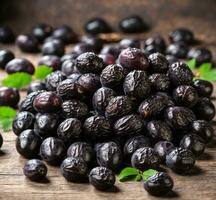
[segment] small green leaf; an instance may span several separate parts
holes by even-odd
[[[210,63],[205,63],[201,65],[199,69],[199,78],[202,79],[210,81],[216,81],[216,70],[214,69],[212,69],[212,64]]]
[[[118,177],[120,182],[128,180],[135,179],[138,174],[140,173],[139,170],[136,169],[131,167],[127,167],[123,169],[120,173]]]
[[[202,76],[204,74],[209,73],[210,69],[211,71],[212,64],[210,63],[205,63],[200,66],[198,71],[199,71],[200,76]]]
[[[211,70],[208,72],[200,74],[200,79],[211,81],[216,81],[216,70],[214,69],[212,70]]]
[[[146,180],[151,176],[152,176],[157,173],[159,172],[156,170],[150,169],[145,171],[144,171],[142,175],[143,179]]]
[[[16,110],[8,106],[0,106],[0,119],[9,118],[14,118],[16,115]]]
[[[6,106],[0,106],[0,128],[4,130],[2,131],[6,131],[4,132],[11,130],[13,120],[16,115],[16,110],[10,107]]]
[[[4,132],[7,132],[11,130],[13,121],[13,118],[3,118],[5,119],[0,119],[0,128],[3,129]]]
[[[53,71],[52,68],[45,65],[42,65],[38,66],[35,70],[34,76],[35,78],[40,80],[44,80],[48,74],[49,74]]]
[[[143,175],[140,174],[136,175],[136,176],[134,180],[138,182],[142,180],[142,176]]]
[[[30,74],[23,72],[16,72],[18,73],[11,74],[6,77],[6,78],[2,80],[2,84],[3,86],[12,87],[19,89],[24,87],[30,84],[32,80],[32,78]]]
[[[194,59],[190,59],[192,60],[188,60],[186,63],[191,70],[193,71],[195,69],[196,65],[196,60]]]
[[[125,177],[124,177],[118,180],[121,182],[132,181],[137,181],[135,180],[137,175],[129,175]]]

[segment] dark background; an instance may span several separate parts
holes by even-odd
[[[82,31],[83,24],[89,19],[96,16],[104,17],[117,31],[119,20],[131,14],[138,14],[142,16],[144,20],[152,25],[153,30],[157,31],[159,30],[163,32],[178,26],[188,26],[199,34],[205,33],[207,31],[210,37],[216,37],[211,33],[215,33],[216,17],[216,0],[0,0],[0,19],[2,24],[8,24],[14,26],[14,31],[19,33],[22,32],[28,32],[33,25],[40,22],[47,22],[55,26],[62,24],[67,24],[72,26],[78,33]]]
[[[107,20],[111,25],[115,31],[118,31],[118,22],[123,18],[133,14],[137,14],[143,17],[143,18],[151,27],[150,31],[140,35],[144,39],[153,33],[159,33],[167,39],[168,33],[175,28],[180,27],[186,27],[192,30],[197,38],[203,42],[200,44],[211,49],[215,59],[216,56],[216,0],[0,0],[0,24],[10,25],[16,34],[25,33],[29,33],[31,29],[35,24],[43,22],[49,23],[55,27],[64,24],[70,25],[78,34],[82,34],[85,22],[93,17],[101,17]]]

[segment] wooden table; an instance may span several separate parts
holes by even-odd
[[[0,199],[12,199],[17,200],[22,199],[27,200],[42,199],[46,200],[49,199],[91,200],[89,199],[102,200],[121,200],[133,200],[160,199],[147,194],[143,188],[143,184],[134,182],[120,183],[117,181],[115,191],[101,192],[94,190],[94,188],[88,184],[76,184],[67,182],[61,175],[59,168],[49,166],[48,177],[47,181],[43,183],[37,183],[31,182],[24,177],[22,170],[25,161],[16,151],[14,142],[16,136],[11,132],[6,133],[2,133],[4,139],[4,143],[0,153]],[[180,26],[184,26],[189,27],[194,30],[197,38],[201,40],[203,45],[211,49],[216,59],[216,42],[215,15],[216,11],[215,2],[210,0],[199,2],[195,0],[179,1],[174,0],[160,1],[156,0],[150,1],[144,1],[143,7],[139,7],[139,1],[124,0],[124,10],[119,10],[121,7],[120,1],[112,1],[113,6],[104,0],[100,1],[92,0],[87,3],[92,7],[95,7],[98,1],[102,9],[99,9],[99,13],[116,25],[117,19],[104,10],[108,9],[112,13],[125,16],[125,9],[130,6],[129,13],[137,13],[141,14],[152,22],[153,26],[150,32],[146,33],[140,36],[144,38],[153,33],[158,32],[167,37],[168,32],[174,28]],[[171,198],[185,200],[216,200],[216,141],[215,139],[198,162],[197,160],[195,171],[193,175],[187,176],[176,175],[169,171],[175,182],[174,192],[161,199],[167,199]],[[36,23],[37,19],[47,21],[55,24],[57,19],[57,24],[70,23],[76,12],[69,13],[70,6],[60,7],[59,2],[55,0],[58,10],[52,6],[48,8],[49,16],[46,15],[46,10],[38,14],[41,9],[40,3],[46,2],[41,0],[31,6],[27,5],[28,0],[23,0],[24,4],[20,8],[26,10],[27,16],[32,13],[33,8],[37,10],[33,19],[26,16],[22,16],[15,21],[11,18],[6,21],[15,27],[19,31],[26,31],[30,29],[31,19]],[[38,59],[39,55],[23,54],[15,46],[4,46],[0,45],[0,48],[12,49],[16,54],[17,57],[26,57],[36,64]],[[71,23],[80,31],[81,30],[79,22],[83,16],[85,18],[94,16],[97,9],[91,9],[87,16],[76,15],[78,18]],[[58,9],[67,14],[61,17]],[[131,3],[134,3],[134,8],[130,7]],[[83,5],[88,1],[82,0]],[[77,10],[79,5],[74,5]],[[63,1],[69,4],[68,0]],[[0,72],[0,76],[2,76],[3,72]],[[216,96],[216,90],[213,95]],[[114,7],[113,12],[110,10]]]
[[[10,200],[9,199],[19,200],[23,199],[28,200],[44,199],[45,200],[49,199],[56,200],[62,199],[83,200],[95,199],[96,200],[138,200],[153,199],[151,200],[161,199],[149,195],[144,191],[142,183],[130,182],[121,183],[117,182],[115,191],[105,192],[101,192],[94,190],[94,188],[88,184],[76,184],[67,182],[62,176],[59,169],[54,167],[48,167],[48,180],[44,183],[37,183],[31,182],[24,177],[22,170],[25,160],[21,157],[20,157],[16,151],[14,143],[15,137],[12,133],[3,133],[4,140],[4,144],[2,148],[0,162],[0,199]],[[214,200],[216,196],[216,152],[216,143],[213,147],[209,148],[203,156],[203,159],[199,160],[196,165],[196,170],[193,176],[180,176],[169,172],[175,181],[174,191],[170,196],[161,198],[166,199],[172,198],[184,200],[200,199],[205,200]]]

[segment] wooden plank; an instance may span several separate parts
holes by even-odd
[[[62,177],[58,168],[50,166],[48,166],[48,180],[44,183],[37,183],[31,182],[23,176],[22,170],[25,160],[16,151],[14,143],[15,139],[15,135],[11,132],[7,133],[3,133],[4,140],[4,144],[1,150],[0,163],[0,199],[35,199],[39,198],[50,199],[70,199],[68,198],[88,200],[89,199],[114,199],[118,200],[123,199],[129,200],[136,199],[140,200],[145,198],[154,199],[158,198],[150,196],[143,189],[142,183],[131,182],[123,183],[117,182],[115,191],[105,192],[99,192],[94,190],[93,187],[88,184],[81,184],[69,183]],[[215,169],[216,163],[216,146],[212,148],[208,148],[206,152],[202,157],[202,159],[197,162],[194,174],[189,176],[182,176],[174,174],[169,171],[175,182],[174,192],[171,196],[180,199],[207,199],[211,200],[215,199],[216,193],[215,187],[216,185],[216,173]]]

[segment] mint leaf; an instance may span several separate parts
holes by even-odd
[[[198,71],[199,71],[200,76],[202,76],[204,74],[209,73],[210,69],[211,71],[212,65],[211,63],[205,63],[200,66]]]
[[[210,63],[205,63],[201,65],[199,69],[199,78],[202,79],[210,81],[216,81],[216,70],[214,69],[212,69],[212,64]]]
[[[142,176],[143,175],[140,174],[136,175],[136,176],[134,180],[138,182],[142,180]]]
[[[13,118],[3,118],[5,119],[0,119],[0,128],[3,129],[4,132],[7,132],[11,130],[13,121]]]
[[[14,118],[16,115],[16,110],[8,106],[0,106],[0,119],[9,118]]]
[[[0,106],[0,128],[4,130],[2,131],[6,131],[4,132],[11,130],[13,120],[16,115],[16,110],[13,109],[13,108],[6,106]]]
[[[140,173],[140,171],[135,168],[129,167],[127,167],[123,169],[120,173],[118,177],[121,182],[132,179],[136,179],[137,175],[141,174]]]
[[[129,167],[127,167],[123,169],[120,173],[118,177],[120,182],[131,180],[136,181],[146,180],[151,176],[157,173],[158,173],[158,171],[151,169],[147,170],[142,173],[142,172],[135,168]]]
[[[40,80],[44,80],[48,74],[49,74],[53,71],[52,68],[45,65],[42,65],[38,66],[35,70],[34,76],[35,78]]]
[[[200,79],[202,79],[210,81],[216,81],[216,69],[213,69],[208,72],[200,74]]]
[[[196,60],[194,59],[192,59],[186,62],[186,63],[191,70],[192,71],[195,69],[196,65]]]
[[[146,180],[151,176],[152,176],[157,173],[158,173],[158,171],[151,169],[144,171],[142,175],[143,179]]]
[[[32,80],[32,78],[30,74],[23,72],[16,72],[18,73],[11,74],[6,77],[6,78],[2,80],[2,84],[3,86],[12,87],[19,89],[30,84]]]

